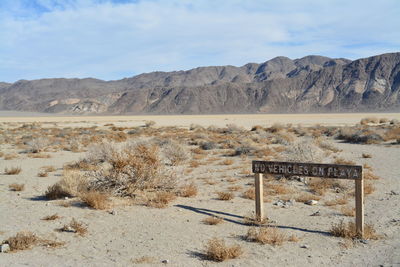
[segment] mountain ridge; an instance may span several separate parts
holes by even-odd
[[[400,52],[368,57],[351,61],[343,58],[334,58],[312,55],[293,60],[286,57],[277,57],[262,63],[248,63],[239,67],[229,65],[200,67],[184,71],[160,72],[145,73],[119,80],[107,81],[92,78],[76,79],[56,78],[52,79],[20,80],[12,84],[0,82],[0,110],[10,110],[75,114],[201,114],[220,113],[341,112],[386,111],[400,111]]]

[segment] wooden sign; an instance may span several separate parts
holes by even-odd
[[[364,191],[362,166],[354,165],[323,164],[313,163],[283,162],[271,161],[252,161],[252,169],[255,174],[255,195],[256,216],[261,219],[264,218],[263,209],[263,173],[268,174],[290,176],[303,176],[324,178],[345,179],[355,180],[355,196],[356,218],[356,230],[359,236],[362,238],[364,233]]]
[[[291,175],[327,178],[346,179],[362,179],[362,166],[339,165],[337,164],[324,164],[306,163],[286,162],[264,161],[252,161],[252,167],[253,173],[281,174],[286,176]]]

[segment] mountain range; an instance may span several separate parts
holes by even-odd
[[[105,81],[91,78],[79,79],[67,79],[63,78],[30,80],[20,80],[12,84],[0,82],[0,110],[8,110],[74,114],[208,114],[231,113],[277,113],[318,112],[361,112],[400,111],[400,52],[384,54],[355,60],[340,58],[331,58],[313,55],[293,60],[286,57],[277,57],[260,64],[250,63],[240,67],[230,66],[219,66],[201,67],[185,71],[161,72],[144,73],[133,77],[114,81]]]

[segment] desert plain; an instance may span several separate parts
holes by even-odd
[[[298,114],[273,114],[154,116],[46,116],[42,114],[10,113],[0,113],[0,244],[10,246],[10,251],[0,254],[0,266],[283,266],[400,266],[400,261],[400,122],[400,113]],[[365,220],[368,232],[362,239],[353,234],[352,227],[354,220],[354,181],[298,177],[264,176],[264,208],[267,218],[256,218],[254,214],[254,176],[251,171],[251,160],[271,160],[362,165],[365,179]]]

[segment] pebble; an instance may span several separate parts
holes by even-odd
[[[169,260],[167,259],[163,260],[162,259],[162,263],[167,264],[169,263]]]
[[[358,241],[361,243],[366,244],[370,243],[367,241],[369,240],[362,239]]]
[[[69,226],[63,230],[66,232],[70,232],[75,233],[76,231],[76,230]]]
[[[392,195],[399,195],[399,193],[392,190],[389,194]]]
[[[109,212],[109,214],[114,215],[116,215],[117,214],[115,210],[113,210]]]
[[[314,205],[318,204],[318,201],[314,200],[309,200],[305,202],[305,204],[310,205]]]
[[[315,212],[309,216],[320,216],[321,215],[319,210],[316,212]]]
[[[307,245],[302,245],[301,248],[308,249],[310,247]]]
[[[7,244],[4,244],[0,245],[0,252],[2,253],[6,253],[10,251],[10,246]]]

